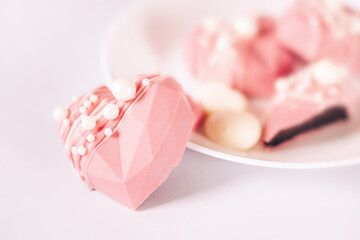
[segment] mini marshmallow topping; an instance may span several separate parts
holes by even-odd
[[[111,83],[110,88],[111,91],[115,98],[119,100],[120,101],[128,101],[134,98],[136,91],[136,86],[134,82],[130,80],[122,78],[121,79],[117,79]]]
[[[324,60],[317,63],[313,66],[313,78],[314,76],[316,82],[322,85],[327,86],[333,85],[341,82],[346,76],[346,69],[333,63],[333,62],[325,60]]]

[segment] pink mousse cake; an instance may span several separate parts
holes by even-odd
[[[95,189],[102,192],[132,209],[136,209],[152,192],[164,182],[171,172],[179,163],[196,119],[189,102],[180,85],[171,76],[161,75],[141,75],[133,81],[122,79],[114,81],[110,88],[102,86],[79,97],[75,97],[73,102],[66,107],[57,108],[54,112],[54,117],[61,122],[59,132],[65,149],[75,168],[91,190]]]
[[[233,26],[211,19],[205,20],[202,26],[198,27],[190,36],[187,46],[187,57],[191,72],[198,80],[207,82],[214,81],[220,81],[228,84],[232,87],[239,89],[249,97],[262,98],[269,98],[273,92],[273,83],[278,77],[286,75],[293,71],[294,67],[297,63],[295,57],[287,50],[278,43],[275,37],[275,23],[270,17],[254,17],[241,19],[235,22]]]
[[[360,97],[358,89],[357,82],[348,77],[346,69],[328,61],[322,61],[312,65],[288,78],[281,79],[276,82],[276,93],[271,103],[265,120],[263,140],[266,146],[273,147],[277,146],[307,132],[336,122],[345,121],[356,118],[358,114]]]
[[[297,0],[295,3],[280,20],[277,29],[277,36],[279,40],[283,45],[308,62],[311,62],[323,59],[329,59],[339,64],[346,66],[355,73],[360,74],[360,15],[352,9],[342,4],[341,1],[333,0]]]

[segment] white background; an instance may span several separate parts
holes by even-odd
[[[100,66],[100,48],[107,26],[120,10],[127,5],[127,1],[73,0],[51,1],[0,0],[0,144],[0,239],[201,239],[360,239],[360,166],[320,170],[282,170],[253,167],[218,160],[187,150],[181,163],[162,186],[153,193],[137,211],[133,211],[97,192],[90,192],[85,184],[79,178],[66,157],[57,134],[57,125],[52,119],[52,109],[69,101],[73,93],[81,93],[104,82]]]

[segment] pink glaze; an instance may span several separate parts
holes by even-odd
[[[297,0],[295,4],[289,10],[279,22],[279,26],[277,29],[277,36],[280,42],[290,50],[306,61],[311,62],[323,59],[329,59],[339,64],[347,66],[356,74],[360,74],[360,15],[348,7],[341,4],[336,7],[327,4],[325,0]]]
[[[273,83],[278,77],[286,75],[293,71],[294,67],[298,63],[294,56],[279,44],[275,38],[275,25],[272,19],[265,17],[257,18],[257,22],[259,30],[257,35],[250,39],[244,39],[238,36],[233,28],[227,24],[221,23],[215,32],[208,33],[203,26],[196,29],[190,37],[188,44],[187,55],[190,68],[192,73],[198,80],[207,82],[214,81],[219,81],[224,82],[242,91],[249,97],[262,98],[269,98],[273,92]]]
[[[170,173],[179,163],[195,121],[195,117],[190,105],[180,85],[172,77],[159,75],[141,76],[135,79],[137,90],[135,98],[127,102],[121,102],[114,98],[109,89],[103,86],[83,95],[80,99],[68,106],[70,125],[61,125],[59,131],[66,151],[83,180],[87,183],[90,189],[95,189],[106,194],[130,208],[135,209],[159,186],[164,182]],[[94,130],[89,131],[81,128],[81,115],[78,110],[82,105],[84,101],[89,99],[94,93],[99,99],[89,109],[86,114],[97,119],[97,124]],[[119,117],[113,120],[108,120],[103,117],[102,110],[109,103],[115,103],[120,109]],[[82,156],[72,153],[70,148],[84,146],[87,150],[86,154]],[[86,137],[90,133],[95,136],[95,142],[87,142]],[[104,133],[105,128],[113,129],[113,134],[107,137]],[[150,79],[150,86],[143,85],[141,81],[145,78]]]
[[[338,83],[326,86],[319,84],[315,79],[312,73],[314,68],[311,65],[310,67],[287,78],[280,80],[286,82],[286,89],[278,90],[273,98],[265,118],[264,131],[263,137],[265,142],[269,142],[281,131],[301,124],[315,117],[331,107],[345,107],[350,118],[352,119],[358,117],[360,97],[358,87],[359,86],[347,77],[344,78]]]

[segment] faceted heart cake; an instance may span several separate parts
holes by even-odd
[[[210,82],[215,81],[225,83],[241,91],[249,97],[262,98],[269,98],[273,92],[273,83],[277,78],[291,73],[298,62],[296,58],[285,48],[279,43],[275,37],[275,31],[276,27],[275,22],[270,17],[264,16],[253,17],[242,18],[235,21],[232,25],[212,19],[206,19],[203,24],[192,33],[187,44],[187,59],[191,72],[195,78],[201,81]]]
[[[357,81],[352,79],[348,76],[346,68],[340,66],[328,61],[322,61],[312,65],[301,71],[287,78],[281,79],[276,82],[276,93],[269,107],[264,127],[264,133],[263,140],[265,145],[271,147],[277,146],[312,130],[318,129],[333,123],[337,122],[353,120],[358,118],[358,113],[360,109],[360,98]]]
[[[79,97],[74,97],[73,102],[66,107],[59,107],[54,112],[55,119],[61,122],[59,132],[65,149],[75,168],[91,190],[95,189],[102,192],[132,209],[136,209],[152,192],[164,182],[171,172],[180,163],[186,144],[196,120],[189,102],[180,85],[171,76],[161,75],[142,75],[133,80],[119,79],[113,82],[110,89],[104,86],[99,87]]]
[[[339,64],[346,66],[355,73],[360,74],[360,14],[351,8],[345,5],[340,0],[297,0],[294,4],[280,20],[277,29],[277,37],[282,44],[290,50],[306,61],[311,62],[317,61],[323,59],[329,59]]]

